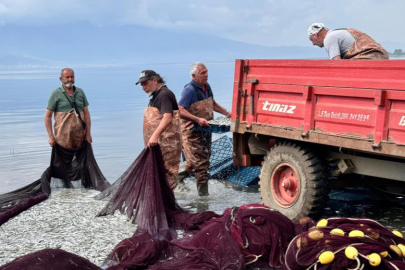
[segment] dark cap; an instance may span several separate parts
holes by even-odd
[[[149,80],[154,77],[158,75],[157,74],[155,71],[151,70],[143,70],[140,75],[139,79],[136,83],[137,86],[138,84],[146,81]]]

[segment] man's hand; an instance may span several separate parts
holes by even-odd
[[[231,118],[232,114],[232,113],[233,112],[227,111],[225,115],[226,115],[227,118]]]
[[[87,133],[86,134],[86,141],[91,144],[92,144],[92,138],[91,134]]]
[[[49,137],[48,142],[51,147],[53,147],[54,146],[56,141],[54,136],[50,136],[52,137]]]
[[[202,127],[208,127],[209,125],[208,121],[204,118],[198,118],[198,120],[197,124]]]
[[[148,147],[154,146],[158,144],[158,137],[157,137],[153,135],[152,135],[147,144]]]

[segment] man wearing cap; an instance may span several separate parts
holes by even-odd
[[[143,70],[136,85],[141,84],[142,88],[151,99],[144,112],[144,121],[143,126],[144,142],[146,147],[153,146],[159,144],[161,148],[165,167],[168,170],[166,174],[169,186],[173,189],[176,187],[176,177],[178,173],[181,151],[181,138],[180,131],[179,108],[174,94],[165,84],[165,82],[161,76],[152,70]]]
[[[194,174],[197,184],[198,196],[208,196],[208,183],[209,177],[208,172],[209,162],[211,151],[211,132],[207,131],[197,131],[193,130],[195,122],[200,126],[205,127],[209,126],[208,121],[213,118],[213,110],[231,118],[231,113],[217,103],[214,99],[210,85],[208,83],[208,70],[203,62],[195,62],[190,69],[190,74],[192,78],[191,82],[185,86],[181,94],[179,105],[181,121],[181,127],[183,143],[183,152],[186,159],[185,163],[188,174]],[[183,177],[188,176],[185,173]],[[183,180],[179,178],[178,181]]]
[[[74,71],[69,68],[64,68],[61,72],[60,80],[62,84],[62,86],[54,90],[49,97],[48,104],[45,115],[45,125],[49,138],[48,142],[52,148],[57,143],[66,148],[78,148],[86,139],[88,143],[92,143],[92,137],[90,132],[91,128],[91,120],[88,108],[89,103],[83,90],[74,86],[75,80]],[[55,120],[54,128],[55,130],[55,135],[53,134],[52,127],[52,117],[53,113]]]
[[[323,23],[313,23],[308,29],[308,35],[314,46],[325,47],[330,59],[336,60],[345,59],[389,59],[388,52],[377,42],[366,34],[356,29],[351,28],[345,29],[344,28],[331,30],[325,27]]]

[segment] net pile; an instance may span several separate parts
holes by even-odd
[[[73,149],[67,149],[57,144],[53,147],[52,152],[50,165],[42,174],[41,178],[26,186],[14,191],[0,195],[0,226],[6,222],[11,218],[17,215],[23,211],[44,200],[51,194],[51,182],[52,178],[57,178],[61,181],[63,188],[73,188],[73,182],[79,181],[84,188],[92,188],[101,191],[105,190],[110,184],[103,175],[95,159],[91,145],[85,142],[79,148]]]
[[[123,240],[114,248],[106,260],[106,270],[137,269],[245,269],[249,267],[270,267],[279,268],[283,267],[285,252],[297,229],[301,230],[305,229],[306,224],[299,224],[295,226],[287,217],[278,212],[259,204],[244,205],[226,209],[221,216],[209,211],[192,214],[184,210],[176,203],[173,192],[169,187],[166,178],[160,147],[156,146],[144,150],[120,179],[120,185],[113,188],[111,199],[100,212],[100,216],[110,214],[117,210],[127,215],[130,220],[138,224],[137,228],[132,237]],[[58,270],[83,269],[100,269],[99,267],[76,255],[62,250],[48,249],[24,256],[1,267],[0,270],[17,269],[24,269],[26,265],[31,265],[30,269],[55,269],[55,264]],[[186,231],[185,237],[178,238],[176,232],[180,229]],[[59,257],[58,263],[53,261],[50,257]]]
[[[365,269],[387,269],[392,270],[405,269],[405,241],[400,233],[396,231],[391,231],[374,220],[358,218],[331,218],[318,221],[316,226],[296,236],[289,245],[286,255],[286,262],[285,269],[291,270],[310,269],[350,269],[354,270]]]
[[[294,234],[294,225],[287,217],[262,205],[245,205],[225,210],[222,216],[210,218],[202,223],[194,224],[199,228],[190,239],[175,239],[170,241],[166,239],[156,239],[146,232],[137,231],[133,237],[124,240],[118,244],[109,257],[109,263],[114,265],[109,269],[119,270],[126,269],[138,269],[137,267],[147,266],[151,269],[234,269],[246,269],[246,265],[262,266],[278,268],[283,266],[285,251]]]

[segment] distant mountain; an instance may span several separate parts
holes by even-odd
[[[316,47],[306,46],[291,46],[269,47],[234,41],[217,37],[193,34],[174,33],[162,30],[137,26],[107,27],[98,27],[88,24],[77,24],[69,26],[23,27],[13,26],[0,26],[0,66],[24,66],[29,65],[33,66],[94,65],[127,65],[143,63],[187,63],[195,61],[232,61],[236,59],[250,58],[259,59],[295,59],[304,58],[308,59],[321,58],[326,58],[326,52]]]

